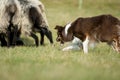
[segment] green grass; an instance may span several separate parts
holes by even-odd
[[[8,48],[4,48],[0,47],[0,80],[120,80],[120,54],[119,54],[114,51],[108,46],[105,44],[99,43],[101,44],[97,45],[95,49],[90,49],[88,55],[84,54],[82,50],[78,51],[73,51],[63,52],[61,51],[62,47],[55,40],[56,36],[56,32],[54,29],[55,26],[59,24],[59,25],[63,25],[69,22],[73,21],[78,17],[83,16],[81,17],[93,16],[101,14],[111,14],[119,18],[120,16],[120,9],[119,4],[120,6],[120,0],[83,0],[83,4],[81,9],[78,8],[78,4],[77,0],[41,0],[45,5],[46,8],[48,21],[50,25],[50,29],[53,33],[54,43],[54,45],[49,44],[49,40],[45,39],[45,46],[40,46],[36,48],[34,45],[34,42],[32,38],[25,38],[23,35],[23,39],[26,45],[26,46],[22,47]]]

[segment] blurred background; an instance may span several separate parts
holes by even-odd
[[[105,14],[112,14],[114,16],[119,18],[120,16],[120,0],[41,0],[44,4],[46,8],[47,18],[48,16],[49,23],[51,26],[55,26],[57,24],[62,24],[62,25],[67,23],[68,22],[72,21],[79,17],[85,17],[98,15]]]
[[[40,46],[36,48],[33,39],[29,37],[29,38],[24,37],[23,39],[25,42],[27,46],[17,47],[13,48],[4,48],[0,47],[0,80],[120,80],[120,54],[117,54],[112,48],[105,44],[101,44],[101,43],[94,48],[96,49],[90,49],[88,55],[85,55],[82,50],[78,51],[71,51],[65,52],[61,51],[61,47],[62,48],[58,42],[56,42],[56,32],[53,28],[57,25],[64,25],[75,20],[76,18],[81,17],[89,17],[104,14],[110,14],[118,18],[120,18],[120,0],[41,0],[45,6],[48,21],[50,26],[49,27],[53,34],[54,41],[54,45],[50,45],[48,39],[45,39],[45,46]],[[34,45],[32,46],[28,46],[29,45]]]
[[[57,25],[64,25],[75,20],[76,18],[81,17],[87,17],[99,15],[104,14],[110,14],[118,18],[120,17],[120,0],[40,0],[44,3],[46,10],[47,18],[50,25],[50,29],[51,29],[53,33],[55,33],[54,27]],[[56,34],[53,34],[54,38],[56,35]]]

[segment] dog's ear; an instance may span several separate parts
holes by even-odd
[[[61,31],[65,28],[64,27],[57,25],[55,26],[57,27],[53,28],[59,31]]]
[[[54,29],[58,29],[59,27],[59,25],[56,25]]]

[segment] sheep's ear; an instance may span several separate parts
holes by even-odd
[[[43,14],[44,11],[45,13],[45,10],[43,6],[41,5],[39,5],[39,7]]]

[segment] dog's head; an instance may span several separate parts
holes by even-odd
[[[57,30],[57,36],[56,41],[61,43],[62,45],[64,43],[63,38],[63,34],[62,33],[64,29],[64,27],[57,25],[55,26],[57,27],[53,28]]]
[[[74,36],[73,38],[73,33],[72,32],[68,32],[68,35],[65,35],[65,27],[57,25],[56,25],[55,29],[57,30],[57,36],[56,41],[62,43],[60,44],[64,44],[64,42],[67,42],[73,40]]]

